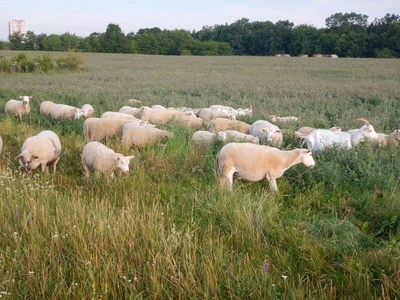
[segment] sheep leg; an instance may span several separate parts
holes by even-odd
[[[83,171],[85,179],[86,178],[88,178],[90,173],[89,170],[88,166],[84,163],[83,162],[83,167],[84,171]]]
[[[58,158],[54,163],[53,166],[53,172],[56,173],[56,166],[59,160]]]
[[[276,179],[274,178],[267,178],[269,181],[270,187],[273,192],[277,192],[278,191],[277,182],[276,184]]]
[[[221,172],[221,176],[220,185],[222,188],[225,187],[225,184],[228,183],[228,187],[231,191],[232,187],[233,181],[233,175],[235,171],[234,167],[229,170],[224,170]]]

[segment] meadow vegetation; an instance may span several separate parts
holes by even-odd
[[[25,95],[31,95],[31,112],[20,120],[0,113],[0,135],[5,143],[0,159],[0,295],[6,299],[334,299],[395,299],[400,297],[400,146],[390,143],[385,147],[364,143],[349,151],[331,149],[315,157],[316,165],[312,170],[297,164],[278,180],[279,193],[271,193],[267,182],[247,183],[236,180],[232,191],[219,189],[215,157],[222,145],[218,144],[209,149],[199,149],[189,140],[193,130],[172,123],[165,127],[175,134],[164,145],[136,152],[128,175],[119,175],[114,180],[83,178],[80,155],[85,143],[82,131],[83,121],[54,121],[38,114],[40,102],[47,100],[81,107],[85,102],[93,105],[96,117],[108,110],[118,110],[134,97],[146,105],[160,104],[167,106],[207,107],[215,103],[245,108],[253,104],[254,114],[241,119],[250,123],[273,114],[298,116],[300,122],[280,127],[285,128],[283,150],[301,146],[294,136],[294,130],[304,125],[322,128],[340,126],[345,130],[362,126],[355,118],[366,117],[378,132],[389,133],[400,127],[400,111],[399,60],[253,57],[220,57],[154,56],[84,53],[83,71],[0,74],[0,111],[4,111],[6,101]],[[51,129],[59,135],[63,149],[56,175],[35,172],[28,178],[15,159],[25,139],[45,129]],[[123,154],[119,136],[107,144]],[[56,59],[66,53],[43,53]],[[15,52],[0,51],[0,55],[11,57]],[[37,52],[24,52],[35,57]]]

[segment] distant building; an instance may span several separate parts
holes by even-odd
[[[28,31],[28,28],[27,21],[23,20],[11,20],[13,21],[9,21],[9,36],[15,34],[15,33],[19,33],[22,34],[23,38],[24,36],[25,38]]]

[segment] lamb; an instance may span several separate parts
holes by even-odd
[[[194,129],[198,130],[203,126],[203,122],[204,122],[201,118],[195,117],[188,115],[190,116],[179,116],[174,118],[173,121],[177,122],[185,126],[194,128]]]
[[[5,106],[5,114],[7,114],[7,115],[11,113],[13,114],[21,119],[23,114],[29,113],[30,111],[30,103],[29,103],[32,96],[22,96],[18,97],[23,100],[20,101],[12,99],[7,102]]]
[[[51,111],[55,104],[54,102],[50,101],[43,101],[40,105],[40,114],[45,116],[49,116],[51,115]]]
[[[217,137],[218,140],[223,141],[232,140],[235,142],[246,141],[246,142],[255,144],[259,145],[259,138],[254,136],[237,131],[233,130],[225,130],[227,131],[222,131],[218,132]]]
[[[88,178],[90,174],[90,170],[93,170],[96,178],[100,178],[101,175],[108,176],[112,179],[114,176],[114,172],[118,170],[118,169],[125,173],[129,172],[129,162],[135,156],[125,156],[119,153],[115,153],[113,150],[102,144],[98,142],[91,142],[86,144],[82,152],[82,158],[83,172],[85,177]]]
[[[223,188],[228,181],[228,186],[231,190],[234,174],[240,179],[248,181],[259,181],[265,178],[269,181],[271,190],[275,192],[278,190],[276,179],[281,177],[285,171],[294,165],[301,163],[308,167],[314,167],[315,163],[311,151],[304,149],[296,149],[288,151],[284,151],[273,147],[244,143],[229,143],[223,147],[217,155],[217,162],[220,175],[220,183]]]
[[[165,130],[161,130],[153,127],[147,126],[140,126],[138,127],[132,127],[125,131],[122,137],[121,141],[124,148],[126,150],[133,148],[143,148],[159,144],[161,142],[170,136],[169,132]]]
[[[260,143],[261,144],[273,145],[277,146],[281,146],[283,142],[283,136],[282,132],[279,128],[278,126],[274,125],[269,122],[265,120],[258,120],[253,123],[250,128],[249,133],[250,134],[254,136],[259,137]]]
[[[144,121],[147,121],[154,124],[159,124],[164,125],[179,116],[189,116],[187,115],[195,116],[191,113],[181,112],[176,110],[150,109],[145,109],[141,115],[140,119]]]
[[[194,143],[199,146],[207,147],[211,147],[215,141],[217,136],[217,134],[216,132],[212,132],[200,130],[201,131],[196,131],[192,136],[191,138]]]
[[[84,104],[81,108],[84,113],[84,117],[87,118],[92,116],[94,112],[94,109],[92,105],[88,104]]]
[[[297,138],[305,138],[307,135],[316,130],[316,128],[310,127],[301,127],[294,133]],[[341,131],[341,127],[334,126],[336,127],[332,127],[328,130],[333,131]]]
[[[200,118],[207,122],[209,122],[213,119],[218,118],[225,118],[234,120],[236,119],[235,117],[230,115],[227,113],[220,112],[216,110],[214,110],[210,108],[204,108],[200,110],[199,115]]]
[[[231,120],[223,118],[215,118],[209,122],[209,129],[212,130],[217,131],[232,130],[236,130],[245,134],[249,133],[251,127],[252,126],[242,121],[232,120]]]
[[[123,126],[132,120],[117,119],[105,118],[99,118],[99,119],[92,121],[88,128],[87,137],[92,141],[101,141],[105,139],[106,141],[110,138],[116,135],[122,131]]]
[[[53,170],[56,174],[56,166],[61,156],[61,144],[58,136],[53,131],[47,130],[41,132],[35,136],[30,137],[26,139],[22,146],[21,154],[18,155],[15,159],[19,160],[19,164],[29,173],[33,170],[40,166],[41,166],[42,172],[49,172],[49,165],[53,165]]]
[[[297,122],[298,120],[298,118],[293,116],[281,117],[278,115],[271,115],[270,118],[274,123],[284,123]]]
[[[51,117],[55,120],[71,120],[78,119],[83,116],[84,116],[84,114],[83,110],[75,107],[64,104],[55,104],[51,110]]]
[[[100,118],[104,118],[121,119],[130,120],[137,119],[131,114],[130,114],[118,112],[107,111],[102,114]]]

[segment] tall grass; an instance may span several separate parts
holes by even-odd
[[[235,181],[232,191],[220,190],[214,157],[222,145],[207,149],[196,148],[189,140],[193,130],[170,124],[165,127],[175,134],[164,145],[136,152],[129,175],[119,175],[113,180],[83,179],[80,154],[85,143],[82,132],[83,120],[58,122],[39,115],[39,103],[46,100],[78,106],[88,102],[94,106],[96,116],[107,110],[117,110],[131,98],[141,99],[145,105],[202,107],[217,103],[240,107],[254,106],[254,116],[243,118],[249,123],[274,113],[299,116],[299,124],[285,126],[284,149],[299,147],[293,131],[303,125],[319,127],[340,126],[344,129],[360,127],[355,118],[367,117],[378,131],[388,133],[400,127],[398,105],[399,97],[398,60],[364,59],[286,59],[258,57],[171,57],[102,54],[84,54],[85,71],[44,74],[0,74],[0,111],[7,100],[23,95],[32,95],[32,112],[20,119],[0,114],[0,134],[5,142],[0,161],[0,262],[0,293],[4,298],[17,299],[291,299],[394,299],[400,297],[400,237],[399,146],[390,143],[387,147],[363,144],[350,151],[329,150],[316,157],[316,167],[310,170],[299,164],[289,170],[278,180],[279,192],[274,194],[269,189],[267,182],[250,183]],[[15,159],[25,139],[45,129],[54,130],[60,137],[63,149],[57,175],[35,172],[28,178]],[[122,151],[119,137],[107,143],[115,150]],[[1,55],[15,55],[2,50]]]

